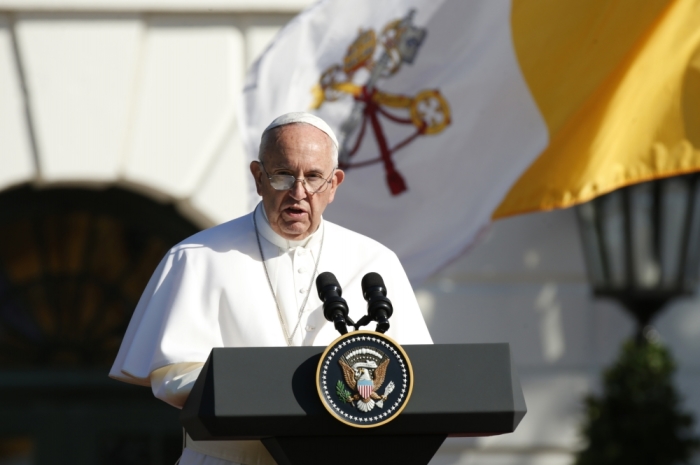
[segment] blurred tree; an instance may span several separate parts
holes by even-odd
[[[629,340],[623,346],[619,359],[604,374],[603,391],[601,397],[589,396],[585,399],[586,417],[582,432],[588,444],[577,456],[576,465],[668,465],[689,463],[694,453],[700,445],[700,441],[693,433],[693,419],[691,415],[683,412],[680,406],[680,398],[673,384],[672,376],[676,368],[668,349],[647,333],[645,338]]]

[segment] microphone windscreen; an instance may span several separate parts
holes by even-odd
[[[319,293],[321,292],[321,290],[330,285],[338,287],[340,290],[340,286],[334,274],[330,272],[324,272],[319,274],[316,280],[316,286]]]
[[[361,285],[363,292],[367,289],[371,287],[381,286],[381,287],[385,288],[384,282],[382,278],[379,274],[374,272],[370,272],[365,275],[361,281]]]

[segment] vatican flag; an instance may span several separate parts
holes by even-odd
[[[325,218],[383,242],[398,254],[414,284],[421,281],[462,252],[491,220],[509,215],[571,206],[628,184],[700,170],[700,0],[351,0],[322,0],[288,23],[249,72],[244,93],[243,138],[250,157],[256,157],[261,132],[273,118],[288,111],[313,111],[332,126],[340,138],[340,165],[348,174]]]

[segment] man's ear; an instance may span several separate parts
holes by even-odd
[[[344,181],[345,175],[344,171],[340,169],[336,169],[334,175],[334,185],[331,187],[336,187],[340,185]]]
[[[262,196],[262,177],[263,173],[259,161],[255,160],[251,162],[250,167],[251,174],[253,175],[255,181],[257,194]]]
[[[330,191],[329,203],[333,202],[336,190],[339,185],[344,181],[345,175],[344,171],[340,170],[341,169],[336,169],[333,176]]]

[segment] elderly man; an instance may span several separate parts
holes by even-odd
[[[250,168],[262,200],[250,214],[198,233],[172,248],[155,271],[137,306],[109,376],[120,380],[152,387],[155,396],[181,409],[212,347],[327,345],[338,336],[334,326],[323,318],[322,303],[314,291],[314,281],[319,272],[330,271],[336,275],[350,308],[350,315],[356,322],[365,312],[360,283],[366,272],[377,272],[383,276],[395,309],[388,334],[402,344],[424,344],[432,342],[407,278],[395,254],[377,242],[324,220],[321,215],[333,198],[345,175],[337,166],[338,144],[332,130],[322,119],[307,113],[289,113],[274,120],[262,134],[258,160],[251,163]],[[260,441],[197,442],[188,437],[180,464],[219,464],[274,465],[274,461]]]

